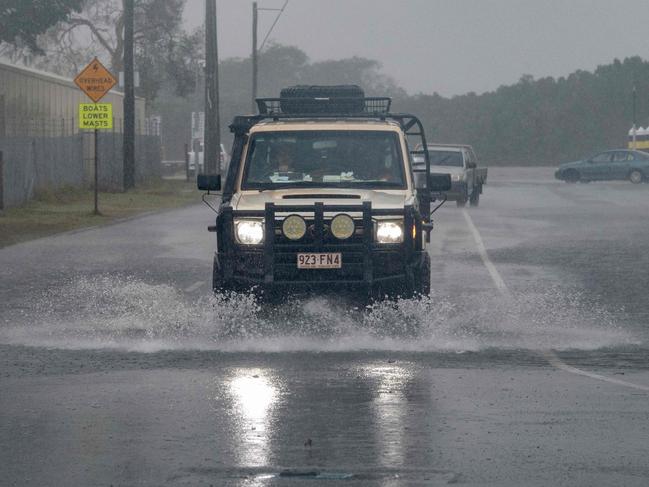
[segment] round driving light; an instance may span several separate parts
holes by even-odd
[[[291,240],[298,240],[304,237],[306,233],[307,227],[305,220],[301,216],[297,215],[290,215],[283,221],[282,228],[283,233],[285,237]]]
[[[330,226],[331,232],[336,238],[340,240],[344,240],[350,238],[353,234],[355,230],[355,225],[353,219],[349,216],[344,214],[340,214],[333,218]]]

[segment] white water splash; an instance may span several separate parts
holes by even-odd
[[[39,296],[18,321],[0,329],[0,341],[5,343],[64,348],[113,348],[146,352],[175,349],[272,352],[287,351],[332,351],[377,350],[451,352],[474,351],[488,348],[531,349],[594,349],[603,347],[639,343],[617,325],[613,314],[587,300],[584,295],[563,289],[532,290],[506,298],[494,292],[453,297],[434,294],[430,297],[383,302],[360,308],[338,300],[323,298],[291,299],[279,306],[263,306],[251,295],[211,295],[193,299],[171,285],[149,283],[130,277],[101,276],[77,278]]]

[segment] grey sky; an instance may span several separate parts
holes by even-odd
[[[382,62],[384,73],[391,76],[410,92],[439,93],[446,96],[474,91],[478,93],[495,89],[500,85],[515,83],[524,73],[537,77],[566,75],[578,69],[593,70],[597,65],[610,63],[614,59],[637,55],[649,57],[649,3],[645,0],[328,0],[290,0],[287,8],[270,37],[277,42],[300,47],[313,60],[338,59],[357,55]],[[245,57],[250,55],[251,10],[252,0],[217,0],[219,17],[219,47],[221,57]],[[203,21],[204,0],[187,0],[186,23],[194,27]],[[264,35],[274,18],[274,12],[260,12],[260,36]],[[259,0],[259,7],[281,7],[285,0]]]

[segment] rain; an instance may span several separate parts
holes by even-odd
[[[69,485],[353,486],[448,485],[647,485],[649,366],[647,216],[649,204],[649,53],[643,43],[649,6],[639,0],[617,5],[601,0],[579,2],[376,0],[4,0],[0,7],[0,484],[16,486]]]

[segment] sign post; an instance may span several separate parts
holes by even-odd
[[[0,216],[2,216],[4,208],[4,168],[3,151],[0,150]]]
[[[103,65],[98,59],[94,58],[79,74],[74,81],[77,86],[95,103],[91,104],[79,104],[79,129],[84,130],[94,130],[94,215],[100,215],[98,207],[98,134],[99,130],[108,130],[113,128],[112,104],[108,103],[97,103],[118,83],[115,78]]]

